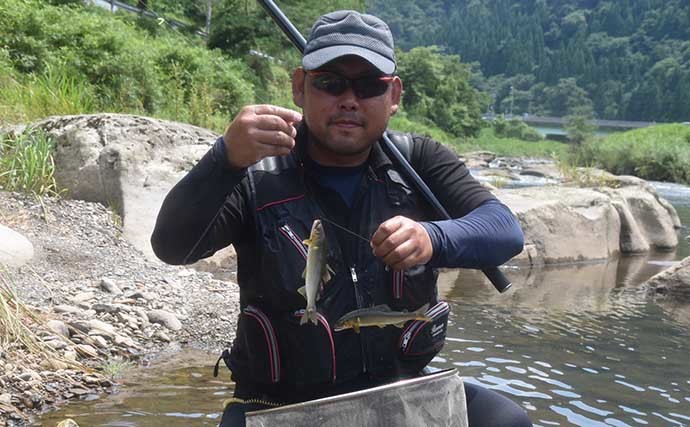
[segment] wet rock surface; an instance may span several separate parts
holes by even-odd
[[[115,214],[99,204],[74,200],[43,198],[42,202],[31,196],[0,191],[0,223],[24,235],[34,246],[34,257],[27,263],[18,267],[5,266],[0,271],[4,283],[15,292],[16,296],[38,319],[29,326],[58,363],[46,363],[46,357],[28,353],[18,344],[9,344],[0,348],[0,425],[20,425],[29,414],[54,407],[67,399],[84,398],[111,390],[118,370],[129,363],[144,363],[169,346],[187,345],[215,352],[231,344],[239,302],[237,285],[215,279],[211,274],[149,260],[124,239]]]

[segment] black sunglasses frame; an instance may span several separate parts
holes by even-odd
[[[355,96],[360,99],[366,99],[380,96],[386,93],[390,84],[394,80],[394,76],[364,76],[351,79],[331,71],[306,71],[307,75],[311,77],[311,85],[316,89],[327,93],[333,96],[339,96],[346,92],[346,90],[351,88]],[[326,77],[332,77],[330,86],[318,77],[328,78]]]

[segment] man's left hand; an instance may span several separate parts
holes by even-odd
[[[398,271],[426,263],[430,260],[433,254],[433,249],[430,237],[424,227],[414,220],[401,216],[396,216],[382,223],[371,238],[371,245],[374,255],[382,259],[385,264]]]

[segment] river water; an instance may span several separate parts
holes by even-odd
[[[465,379],[505,393],[525,408],[536,426],[690,426],[690,307],[655,300],[640,290],[639,284],[678,260],[690,255],[690,247],[683,237],[690,234],[690,187],[654,182],[661,195],[675,205],[685,229],[680,230],[681,244],[675,252],[623,258],[607,262],[552,267],[537,270],[507,269],[506,273],[515,284],[506,294],[499,294],[478,274],[464,270],[444,272],[439,285],[441,294],[453,305],[446,345],[431,365],[437,368],[456,367]],[[216,356],[186,349],[169,359],[127,372],[117,393],[70,404],[59,411],[46,414],[32,425],[53,427],[64,418],[71,417],[83,427],[103,426],[144,427],[215,426],[219,420],[223,400],[231,396],[228,372],[222,368],[220,378],[212,378],[212,367]]]

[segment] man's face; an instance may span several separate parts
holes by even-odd
[[[309,147],[309,153],[314,160],[324,165],[337,166],[353,166],[363,163],[367,158],[371,147],[381,136],[387,125],[390,116],[397,111],[403,85],[397,76],[389,80],[386,91],[382,95],[365,98],[358,97],[350,86],[341,94],[335,95],[313,86],[313,79],[318,78],[318,73],[308,72],[298,68],[293,75],[293,101],[303,109],[303,115],[312,135]],[[320,68],[317,72],[331,72],[349,79],[381,75],[379,71],[364,59],[354,56],[347,56],[333,61]]]

